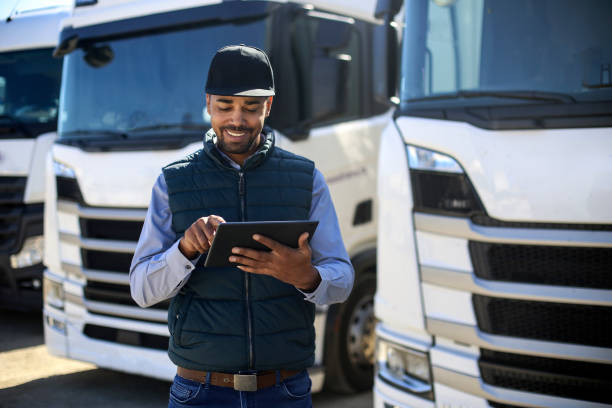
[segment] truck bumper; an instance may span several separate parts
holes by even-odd
[[[49,353],[54,355],[92,363],[103,368],[165,380],[172,381],[176,373],[176,367],[170,360],[167,354],[167,338],[169,334],[165,323],[159,323],[133,320],[90,313],[83,304],[83,299],[74,293],[79,286],[64,280],[63,286],[66,290],[63,311],[46,303],[43,309],[45,342]],[[316,366],[308,369],[312,382],[312,392],[321,391],[324,381],[324,371],[322,366]],[[147,336],[156,338],[156,349],[143,346]],[[58,275],[47,272],[56,282],[60,279]],[[135,345],[125,344],[133,341]],[[162,340],[166,342],[162,349]]]

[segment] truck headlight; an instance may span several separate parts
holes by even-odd
[[[53,163],[53,167],[55,175],[59,177],[74,178],[76,178],[76,174],[72,168],[60,162],[54,160]]]
[[[11,255],[10,258],[11,267],[14,269],[27,267],[41,263],[43,258],[44,244],[43,236],[37,236],[33,237],[30,237],[25,240],[21,250],[16,254]]]
[[[59,309],[64,309],[64,303],[65,295],[62,283],[48,278],[46,275],[43,280],[43,299],[44,303]]]
[[[472,185],[464,171],[457,161],[451,157],[441,153],[408,144],[407,149],[415,211],[418,211],[458,216],[466,216],[486,213]]]
[[[428,354],[401,346],[379,338],[378,337],[376,347],[377,363],[376,365],[378,377],[390,384],[426,399],[433,400],[433,390],[432,385],[429,359]]]

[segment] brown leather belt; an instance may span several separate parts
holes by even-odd
[[[276,384],[276,371],[272,370],[270,371],[261,371],[256,374],[236,374],[217,372],[211,372],[210,381],[210,385],[225,387],[229,387],[239,391],[254,391],[272,386]],[[180,377],[205,384],[206,382],[207,372],[178,367],[176,372]],[[301,370],[287,370],[281,369],[280,374],[281,380],[285,379],[298,374]]]

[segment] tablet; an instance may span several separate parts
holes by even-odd
[[[228,222],[220,224],[218,227],[210,249],[209,249],[205,263],[205,267],[220,267],[235,266],[236,264],[228,262],[233,247],[240,247],[266,251],[271,251],[267,247],[252,239],[253,234],[259,234],[267,237],[286,245],[294,248],[298,248],[298,239],[301,234],[305,232],[309,233],[309,242],[317,226],[319,221],[266,221],[262,222]]]

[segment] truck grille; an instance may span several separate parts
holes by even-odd
[[[121,253],[95,250],[81,249],[82,261],[85,268],[90,269],[108,271],[128,274],[133,256],[131,253]]]
[[[0,179],[0,205],[4,206],[12,204],[22,204],[23,202],[24,193],[27,181],[27,177],[10,177],[2,176]]]
[[[0,250],[7,251],[12,248],[15,247],[17,239],[21,221],[23,210],[23,206],[4,206],[0,206]]]
[[[132,306],[137,306],[131,296],[129,286],[118,284],[114,284],[102,282],[88,281],[84,289],[84,295],[86,299],[95,301]],[[150,307],[152,308],[157,309],[167,310],[170,302],[167,300]]]
[[[161,350],[167,350],[169,338],[167,336],[163,336],[126,330],[89,324],[86,324],[83,331],[85,335],[91,338],[123,344]]]
[[[604,347],[612,347],[612,308],[600,306],[582,305],[495,298],[479,295],[473,295],[473,305],[479,327],[481,331],[492,334],[557,342],[562,342]]]
[[[557,246],[523,245],[495,244],[479,242],[469,242],[469,250],[475,275],[483,279],[513,282],[604,289],[612,289],[612,248],[561,247]]]
[[[25,206],[23,202],[24,193],[27,180],[27,177],[0,177],[0,250],[7,251],[15,247],[19,232],[22,217],[25,210]]]
[[[487,383],[491,385],[523,391],[588,401],[604,403],[612,403],[612,395],[609,391],[612,387],[612,365],[559,359],[527,356],[481,349],[481,356],[479,362],[482,379]]]
[[[126,241],[138,241],[143,225],[143,221],[129,221],[105,220],[81,218],[80,221],[81,235],[86,238],[104,239]]]

